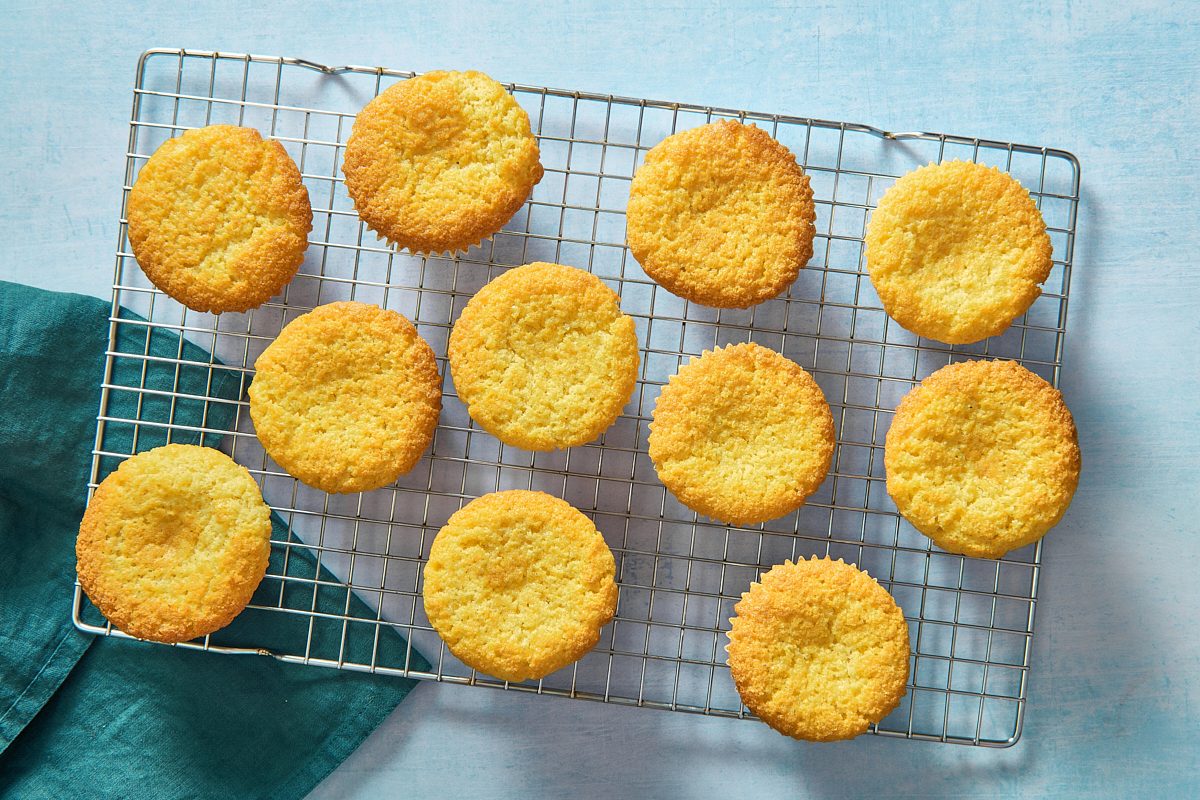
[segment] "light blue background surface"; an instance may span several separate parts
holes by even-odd
[[[171,4],[146,3],[136,12],[0,3],[0,278],[108,297],[135,60],[149,46],[172,46],[297,56],[328,63],[380,64],[402,69],[479,68],[502,80],[870,123],[891,130],[926,129],[1062,147],[1079,155],[1084,191],[1068,324],[1064,389],[1080,430],[1085,468],[1074,506],[1046,543],[1025,733],[1016,748],[997,751],[868,738],[829,746],[797,745],[756,724],[436,685],[421,686],[360,749],[317,790],[314,797],[705,796],[897,797],[1200,796],[1200,618],[1197,450],[1200,443],[1200,224],[1198,217],[1200,90],[1200,6],[1183,3],[962,4],[948,2],[732,4],[601,2],[525,10],[520,2],[308,4],[249,11],[193,0],[174,13]]]

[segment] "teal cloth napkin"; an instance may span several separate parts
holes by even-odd
[[[97,299],[0,282],[0,796],[27,798],[129,798],[292,798],[304,796],[360,743],[416,684],[410,680],[286,664],[267,657],[220,655],[84,634],[71,623],[75,536],[83,510],[111,306]],[[177,369],[174,363],[118,358],[110,383],[184,392],[207,399],[177,399],[145,393],[113,391],[107,409],[112,417],[132,417],[140,396],[142,420],[227,430],[233,423],[233,404],[242,390],[239,374],[210,363],[209,353],[164,330],[119,322],[116,351],[202,362]],[[299,650],[308,642],[312,656],[328,657],[342,646],[341,623],[313,626],[302,616],[249,610],[213,638],[223,644]],[[357,597],[300,584],[267,578],[255,600],[300,609],[343,613],[348,600],[353,616],[374,616]],[[374,647],[381,662],[429,667],[394,630],[384,629],[378,642],[361,636],[345,639],[351,657],[369,659]],[[333,581],[301,548],[291,548],[287,570],[290,576]],[[133,426],[109,423],[101,449],[116,453],[134,452]],[[135,441],[139,452],[167,442],[167,429],[142,425]],[[214,445],[214,436],[182,435],[175,428],[171,441]],[[276,516],[274,539],[297,542]],[[273,547],[271,574],[279,574],[283,548]],[[101,479],[121,460],[113,457],[101,465]]]

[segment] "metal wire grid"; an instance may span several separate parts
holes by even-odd
[[[1078,162],[1062,150],[927,133],[890,134],[868,126],[514,85],[507,87],[530,114],[546,173],[522,211],[493,239],[459,257],[415,257],[379,243],[357,218],[340,178],[340,158],[356,112],[372,95],[413,74],[380,68],[328,67],[298,59],[177,50],[151,50],[138,61],[123,198],[142,164],[163,140],[194,126],[223,122],[253,126],[284,144],[301,168],[314,208],[314,228],[305,265],[280,298],[245,314],[215,316],[189,311],[154,289],[139,270],[127,243],[123,200],[107,361],[89,493],[112,467],[149,439],[223,435],[222,448],[249,469],[293,534],[272,544],[277,556],[246,614],[302,621],[304,631],[292,647],[229,642],[222,631],[184,646],[234,653],[265,653],[285,661],[747,719],[724,662],[725,634],[734,603],[760,572],[785,559],[827,554],[856,563],[881,580],[905,610],[912,642],[910,686],[902,705],[871,732],[890,736],[1005,747],[1021,735],[1042,545],[1030,546],[996,561],[942,553],[900,518],[885,491],[882,448],[893,407],[916,382],[945,363],[982,356],[1014,358],[1058,385],[1079,191]],[[448,329],[474,291],[503,270],[536,259],[587,267],[617,290],[638,328],[642,359],[638,389],[622,417],[598,442],[562,452],[534,454],[505,446],[472,424],[447,377],[443,413],[430,454],[393,486],[363,495],[329,496],[294,481],[262,451],[249,424],[245,393],[256,357],[287,322],[318,304],[352,298],[397,309],[413,320],[434,349],[444,377]],[[452,657],[430,628],[420,603],[421,571],[433,536],[450,514],[476,495],[503,488],[538,488],[564,498],[593,518],[616,555],[620,590],[617,614],[595,649],[576,664],[540,681],[512,685],[474,672]],[[624,208],[630,179],[645,152],[667,134],[720,118],[754,121],[794,151],[811,178],[818,207],[816,255],[786,295],[745,311],[703,308],[674,297],[648,279],[624,247]],[[1043,211],[1054,243],[1055,267],[1041,298],[1007,333],[974,346],[953,347],[917,338],[887,319],[864,271],[863,244],[867,213],[896,176],[924,163],[955,157],[995,164],[1020,178]],[[751,528],[718,525],[683,508],[658,483],[645,451],[646,427],[659,388],[687,357],[714,346],[749,340],[777,349],[812,371],[834,410],[839,442],[830,478],[800,512]],[[181,338],[174,359],[150,353],[153,332],[172,331],[214,354],[205,360],[188,357]],[[75,625],[95,633],[119,636],[77,587],[74,606]],[[174,370],[172,391],[147,386],[147,371]],[[177,406],[203,403],[199,426],[177,420]],[[132,433],[129,453],[106,449],[108,432]],[[116,346],[131,331],[146,341],[140,353]],[[236,380],[236,397],[214,395],[214,380]],[[203,392],[180,379],[186,370],[203,370]],[[136,398],[134,413],[113,414],[117,397]],[[153,402],[169,404],[164,422],[143,412]],[[234,414],[231,428],[209,424],[218,409]],[[316,574],[298,569],[299,552],[316,558]],[[403,648],[388,648],[388,628],[408,638]],[[145,319],[117,314],[122,305]]]

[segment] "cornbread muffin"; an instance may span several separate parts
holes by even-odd
[[[579,659],[598,642],[601,628],[613,617],[617,600],[614,558],[591,520],[559,498],[535,491],[503,491],[481,496],[454,513],[435,538],[424,574],[424,603],[428,618],[454,655],[472,668],[507,681],[537,680]]]
[[[398,313],[360,302],[337,302],[321,306],[289,323],[255,362],[255,376],[249,389],[250,413],[259,439],[265,449],[287,472],[307,484],[330,493],[362,492],[386,486],[414,467],[431,442],[441,407],[440,380],[433,351],[407,319]]]
[[[76,547],[78,578],[86,594],[115,627],[132,636],[162,642],[184,642],[213,632],[229,624],[246,606],[267,570],[271,534],[270,511],[247,470],[216,449],[189,445],[171,444],[138,454],[123,462],[96,490],[81,521]]]
[[[885,449],[886,486],[901,515],[944,550],[976,557],[994,558],[1040,539],[1064,515],[1078,483],[1081,462],[1075,425],[1059,391],[1035,374],[1012,361],[974,361],[948,365],[931,374],[901,400],[888,432]]]
[[[790,151],[757,126],[724,120],[674,134],[651,149],[633,178],[627,212],[627,237],[631,251],[648,275],[672,293],[701,304],[726,308],[745,308],[777,295],[789,286],[812,255],[815,213],[809,180]]]
[[[728,661],[736,688],[747,707],[775,730],[794,738],[816,741],[829,741],[853,738],[888,715],[904,696],[909,670],[909,635],[903,614],[889,593],[868,574],[842,562],[815,558],[794,563],[787,561],[764,574],[735,605],[727,647]]]
[[[481,72],[436,71],[397,83],[372,100],[358,115],[346,148],[343,166],[348,191],[361,218],[381,237],[417,253],[464,250],[499,231],[521,206],[543,174],[528,115],[501,85]]]
[[[721,521],[740,525],[760,523],[796,510],[822,483],[829,468],[835,443],[832,413],[817,383],[803,368],[779,354],[752,342],[706,352],[680,369],[663,388],[655,406],[650,426],[649,453],[661,481],[681,502],[696,511]]]
[[[869,221],[865,240],[868,271],[886,312],[906,329],[925,337],[953,344],[971,343],[1001,333],[1036,300],[1052,268],[1052,245],[1040,212],[1019,181],[993,167],[968,162],[954,161],[926,166],[904,175],[884,194]]]
[[[483,287],[468,303],[453,328],[449,341],[449,363],[456,389],[474,421],[503,442],[529,450],[542,451],[581,445],[596,438],[614,422],[634,391],[639,363],[634,320],[620,311],[619,297],[596,276],[574,267],[545,263],[534,263],[507,271]]]
[[[261,305],[287,285],[302,263],[313,216],[300,171],[280,143],[264,140],[255,129],[226,125],[214,125],[186,132],[163,143],[143,165],[127,200],[128,236],[139,265],[154,285],[192,310],[211,312],[244,311]]]

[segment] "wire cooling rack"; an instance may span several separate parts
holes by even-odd
[[[232,639],[222,631],[182,647],[273,656],[285,661],[736,718],[752,718],[737,696],[723,653],[732,606],[758,574],[785,559],[827,554],[857,564],[878,578],[904,609],[911,635],[911,681],[901,706],[871,731],[877,734],[976,745],[1009,746],[1021,735],[1042,546],[1028,546],[996,561],[943,553],[900,518],[885,491],[882,445],[896,403],[920,379],[949,362],[986,356],[1013,358],[1058,385],[1079,192],[1079,163],[1063,150],[928,133],[887,133],[869,126],[509,84],[533,123],[546,175],[524,207],[495,237],[458,258],[415,257],[381,243],[360,223],[342,183],[340,163],[355,114],[372,96],[413,73],[380,68],[330,67],[299,59],[164,49],[145,52],[137,67],[114,286],[112,326],[89,491],[122,459],[157,442],[211,435],[256,477],[268,502],[292,530],[274,541],[271,568],[244,617],[300,627],[300,635],[280,645]],[[350,298],[394,308],[412,319],[434,348],[443,377],[449,327],[475,290],[507,268],[538,259],[588,268],[614,288],[637,325],[642,361],[636,392],[619,421],[597,442],[563,452],[535,454],[504,446],[472,423],[446,377],[444,409],[430,454],[393,486],[362,495],[330,496],[298,483],[266,456],[252,432],[245,395],[255,359],[288,321],[319,304]],[[450,655],[429,625],[421,603],[422,571],[434,534],[454,511],[479,494],[506,488],[534,488],[562,497],[591,516],[615,553],[620,587],[617,614],[592,653],[543,681],[510,684],[474,672]],[[811,178],[817,205],[816,254],[787,294],[747,310],[717,310],[686,303],[651,282],[625,248],[624,212],[631,176],[648,149],[670,133],[720,118],[753,121],[793,150]],[[214,316],[187,310],[152,287],[137,266],[125,235],[124,202],[142,164],[163,141],[187,129],[216,122],[252,126],[283,144],[299,165],[313,204],[314,227],[305,263],[282,296],[249,313]],[[1054,245],[1054,267],[1041,298],[1004,335],[964,348],[917,338],[887,318],[864,270],[863,239],[868,212],[896,177],[924,163],[957,158],[995,164],[1018,178],[1041,207]],[[660,387],[687,357],[714,346],[750,340],[780,351],[813,373],[834,410],[838,445],[830,476],[802,510],[763,525],[738,528],[699,518],[664,491],[646,454],[647,423]],[[123,635],[114,631],[76,586],[73,616],[78,627],[99,634]],[[184,337],[163,356],[151,340],[166,331]],[[184,406],[204,409],[198,421],[181,419]],[[173,375],[163,389],[147,375]]]

